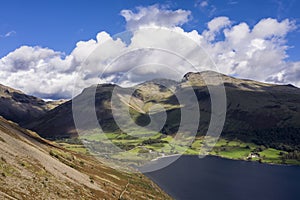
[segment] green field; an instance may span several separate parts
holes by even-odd
[[[174,138],[171,136],[167,136],[160,133],[147,132],[145,133],[139,133],[136,131],[130,135],[122,133],[109,133],[103,134],[92,133],[84,135],[77,139],[77,141],[84,141],[90,145],[95,144],[96,148],[92,147],[92,151],[88,151],[87,145],[78,144],[68,141],[59,141],[59,144],[70,150],[86,154],[98,154],[94,152],[106,152],[111,143],[119,147],[123,152],[116,152],[112,155],[109,156],[114,159],[123,159],[135,161],[143,160],[141,158],[153,159],[162,156],[175,154],[198,155],[204,143],[204,137],[196,137],[192,143],[188,148],[183,144],[179,142],[174,142]],[[268,148],[251,143],[245,143],[238,140],[229,140],[222,138],[220,138],[209,153],[209,154],[226,158],[238,160],[244,160],[261,162],[263,163],[300,165],[300,159],[286,159],[282,156],[288,154],[288,152],[271,148]]]

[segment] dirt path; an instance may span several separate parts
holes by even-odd
[[[129,179],[125,187],[121,193],[118,199],[122,199],[123,194],[125,193],[129,185]]]
[[[12,200],[17,200],[17,199],[7,194],[0,191],[0,200],[3,196],[5,200],[5,198]]]

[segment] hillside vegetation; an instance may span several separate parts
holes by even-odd
[[[63,148],[62,146],[44,139],[39,136],[34,132],[21,128],[16,124],[0,117],[0,149],[1,153],[0,164],[0,199],[84,199],[167,199],[171,198],[146,177],[139,173],[126,173],[117,171],[102,164],[92,156],[87,154],[73,151]]]

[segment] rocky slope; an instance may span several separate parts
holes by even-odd
[[[116,171],[100,163],[94,157],[64,149],[55,143],[46,140],[40,137],[34,132],[21,128],[16,124],[0,117],[0,150],[1,154],[0,161],[0,199],[83,199],[171,199],[169,197],[147,178],[141,174],[132,174]]]

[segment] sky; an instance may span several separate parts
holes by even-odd
[[[74,93],[74,80],[79,90],[92,84],[100,82],[113,82],[123,85],[129,85],[147,79],[156,78],[158,74],[163,74],[168,78],[177,79],[189,70],[189,66],[182,64],[175,69],[179,62],[174,56],[155,51],[133,51],[134,48],[154,47],[178,53],[189,60],[198,67],[204,65],[194,58],[203,53],[186,38],[196,42],[203,48],[217,66],[219,72],[242,78],[247,78],[265,82],[300,85],[300,37],[299,30],[300,16],[299,12],[300,2],[295,0],[288,1],[274,0],[259,1],[237,0],[195,0],[158,1],[138,0],[127,1],[121,0],[109,1],[57,0],[33,1],[2,0],[0,10],[0,83],[19,89],[27,93],[46,99],[70,98]],[[88,56],[96,51],[97,57],[93,60],[97,67],[97,73],[84,63]],[[130,54],[125,55],[107,71],[103,71],[108,62],[125,52],[130,50]],[[157,63],[168,66],[165,71],[158,71]],[[144,66],[142,70],[136,70],[133,65]],[[122,40],[114,39],[116,34],[121,36]],[[174,66],[174,73],[170,73],[170,66]],[[156,66],[148,63],[152,62],[155,57]],[[99,79],[99,69],[103,76]]]

